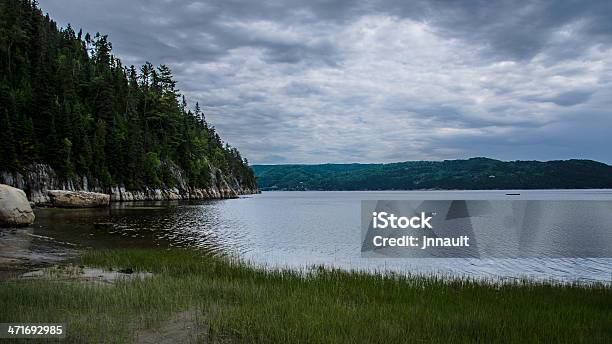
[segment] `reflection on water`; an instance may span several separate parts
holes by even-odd
[[[507,191],[442,191],[412,192],[271,192],[230,200],[190,202],[156,202],[115,204],[109,209],[40,209],[36,211],[37,218],[33,234],[52,238],[56,241],[74,243],[81,247],[113,248],[120,247],[198,247],[213,252],[234,255],[261,265],[303,268],[320,264],[331,265],[351,269],[388,270],[416,273],[433,273],[453,276],[464,275],[475,277],[502,278],[528,277],[539,279],[610,281],[612,274],[612,258],[587,259],[474,259],[456,258],[434,259],[365,259],[360,257],[360,201],[370,199],[509,199],[545,199],[558,200],[573,199],[612,200],[612,192],[604,190],[554,190],[550,191],[520,191],[520,196],[506,196]]]

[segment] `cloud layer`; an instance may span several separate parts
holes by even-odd
[[[612,46],[612,1],[532,1],[521,5],[514,1],[419,2],[393,1],[375,2],[313,1],[309,4],[274,1],[120,1],[66,0],[42,2],[42,8],[61,24],[109,34],[116,54],[127,64],[166,63],[173,68],[179,87],[192,103],[198,101],[221,135],[254,163],[388,162],[421,159],[430,160],[486,156],[508,160],[586,158],[612,162]]]

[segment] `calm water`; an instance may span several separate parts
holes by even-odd
[[[51,242],[68,247],[136,247],[148,246],[163,247],[198,247],[214,252],[234,255],[263,266],[303,268],[321,264],[351,269],[384,270],[403,272],[498,279],[524,277],[539,279],[598,281],[610,281],[612,277],[612,258],[586,259],[474,259],[458,258],[430,259],[368,259],[360,257],[360,200],[403,199],[499,199],[600,200],[612,200],[612,190],[554,190],[550,191],[520,191],[521,196],[506,196],[507,191],[428,191],[406,192],[271,192],[230,200],[193,202],[116,204],[110,209],[79,210],[43,209],[37,210],[37,218],[33,231],[29,236],[38,242]],[[602,226],[610,226],[612,232],[612,223],[603,223]],[[48,245],[31,245],[48,249]]]

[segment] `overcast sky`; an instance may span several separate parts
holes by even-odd
[[[506,160],[586,158],[612,163],[612,1],[530,1],[443,1],[230,1],[40,0],[42,9],[63,26],[69,23],[78,30],[108,34],[116,55],[127,65],[147,62],[170,65],[180,88],[192,105],[198,100],[208,119],[219,131],[223,139],[235,146],[253,163],[382,162],[449,159],[484,156]]]

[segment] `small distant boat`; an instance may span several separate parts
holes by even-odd
[[[514,196],[519,195],[521,194],[519,193],[506,193],[506,195]]]

